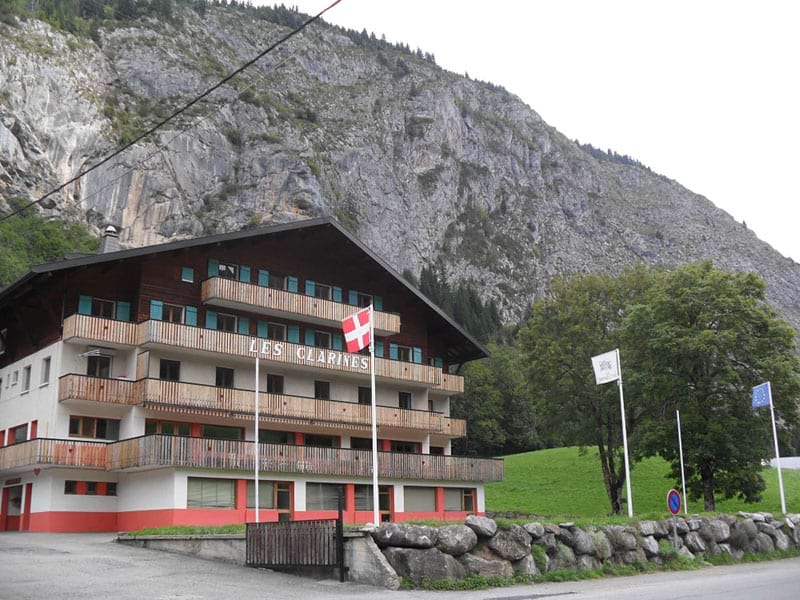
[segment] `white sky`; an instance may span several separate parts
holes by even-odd
[[[439,66],[505,86],[568,137],[627,154],[706,197],[747,225],[783,254],[800,261],[800,169],[800,2],[769,0],[756,1],[554,0],[517,1],[507,0],[344,0],[324,17],[330,22],[357,30],[362,28],[435,54]],[[329,4],[331,0],[289,0],[307,14],[315,14]]]

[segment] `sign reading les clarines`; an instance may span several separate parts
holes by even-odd
[[[350,369],[357,372],[368,372],[369,366],[369,357],[322,348],[310,347],[270,340],[251,338],[248,352],[254,354],[258,353],[262,358],[324,368]]]

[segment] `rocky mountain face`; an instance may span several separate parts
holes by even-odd
[[[280,48],[145,143],[141,143],[44,204],[45,214],[87,223],[96,230],[109,221],[123,227],[122,244],[135,246],[326,214],[334,215],[398,269],[417,273],[425,263],[440,262],[450,282],[472,281],[497,301],[506,320],[517,319],[557,274],[595,271],[616,272],[637,261],[667,266],[710,258],[726,269],[758,271],[768,282],[770,300],[796,327],[800,327],[800,266],[781,255],[705,198],[645,168],[594,156],[544,122],[530,107],[505,90],[442,70],[430,61],[388,46],[359,44],[338,29],[319,23]],[[111,151],[286,33],[288,29],[233,8],[212,7],[203,15],[178,7],[174,24],[145,19],[127,25],[101,28],[95,40],[63,33],[35,20],[0,26],[0,211],[16,197],[36,197]]]

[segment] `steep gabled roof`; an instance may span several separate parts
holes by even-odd
[[[488,350],[455,321],[367,246],[331,217],[323,217],[250,229],[241,231],[202,237],[100,254],[85,255],[49,263],[33,266],[29,272],[2,290],[0,290],[0,305],[6,303],[16,291],[22,290],[26,284],[33,284],[52,273],[82,267],[147,256],[179,250],[240,240],[317,227],[328,227],[332,228],[356,246],[373,261],[416,296],[431,310],[457,332],[463,339],[456,353],[463,361],[481,358],[489,355]]]

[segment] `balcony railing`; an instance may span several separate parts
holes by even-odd
[[[169,467],[215,469],[238,471],[251,471],[254,467],[254,444],[250,442],[173,436],[150,435],[109,444],[109,469],[115,470]],[[438,455],[407,454],[380,452],[378,461],[380,478],[391,479],[482,482],[502,481],[503,476],[503,464],[502,460]],[[275,444],[259,444],[260,468],[265,473],[301,473],[366,478],[371,476],[371,452],[367,450],[324,448]]]
[[[136,381],[99,378],[74,374],[61,376],[59,383],[59,401],[80,400],[127,405],[143,405],[150,408],[193,414],[209,414],[235,418],[250,419],[254,411],[254,391],[147,378]],[[366,429],[371,425],[371,406],[352,402],[320,399],[261,392],[259,396],[259,412],[266,421],[277,418]],[[450,418],[440,413],[394,407],[378,406],[377,423],[382,428],[421,430],[450,437],[463,437],[466,433],[466,422],[461,419]]]
[[[202,285],[202,301],[208,304],[240,309],[245,311],[286,317],[314,322],[320,324],[338,327],[343,319],[356,312],[359,308],[347,304],[286,291],[218,277],[213,277],[204,281]],[[379,311],[375,311],[375,327],[377,335],[392,335],[400,332],[400,315]]]
[[[107,442],[79,441],[43,438],[38,438],[31,440],[11,445],[0,449],[0,471],[5,471],[35,467],[41,465],[88,468],[105,469],[107,465]]]
[[[64,319],[63,330],[63,340],[66,341],[74,339],[114,345],[136,345],[137,331],[137,325],[133,323],[79,314],[74,314]]]

